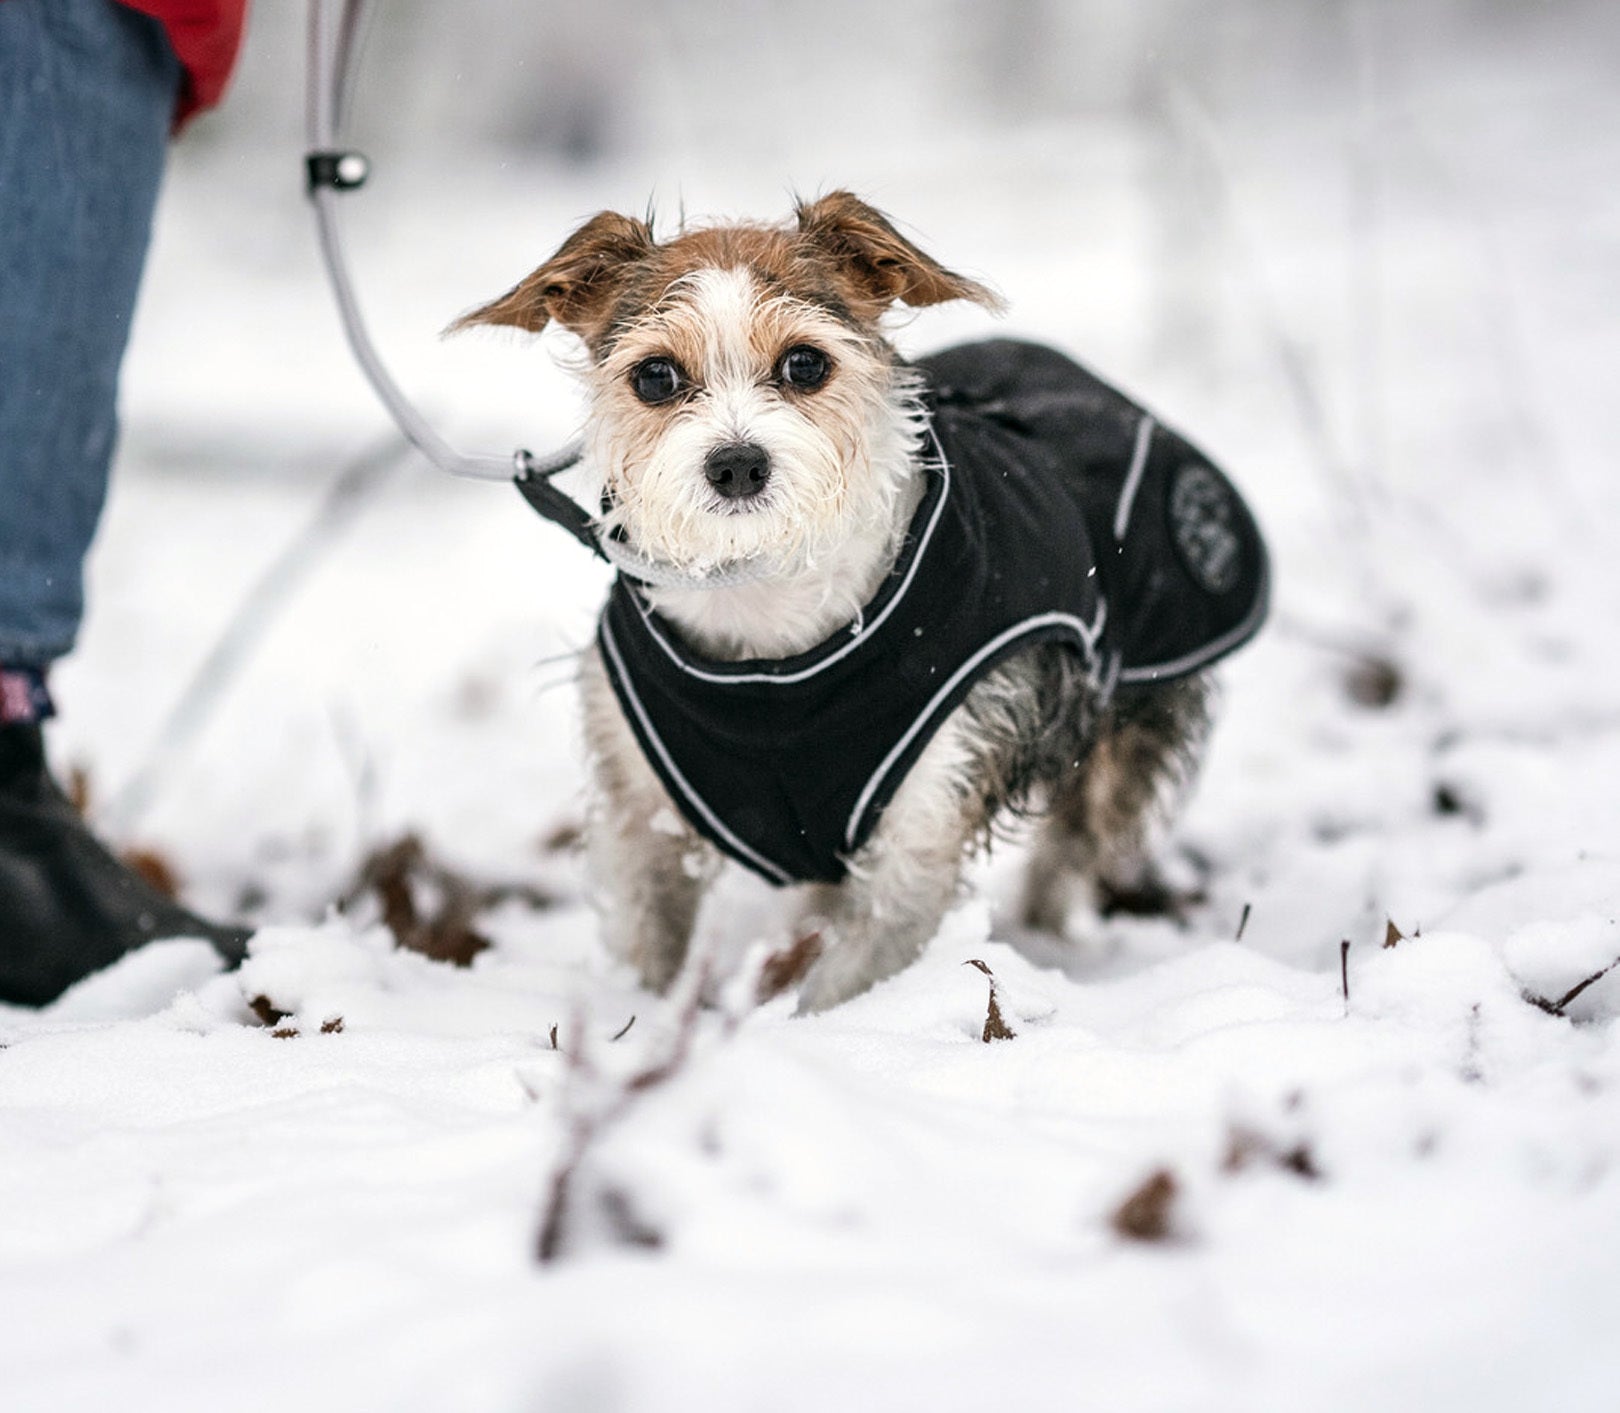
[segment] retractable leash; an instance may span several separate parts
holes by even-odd
[[[305,164],[307,191],[314,209],[321,252],[351,350],[372,387],[407,439],[437,468],[454,476],[490,481],[512,480],[529,506],[628,577],[662,588],[717,588],[752,582],[770,571],[757,561],[723,566],[699,573],[645,559],[611,535],[603,535],[589,512],[552,482],[555,476],[579,463],[583,447],[577,442],[544,458],[520,448],[509,457],[462,454],[440,438],[406,397],[381,360],[365,326],[351,280],[338,222],[338,196],[362,187],[371,171],[368,158],[341,144],[367,0],[344,0],[336,6],[309,0]]]

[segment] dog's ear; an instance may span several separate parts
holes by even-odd
[[[610,312],[611,296],[624,272],[654,250],[652,231],[647,223],[604,210],[575,231],[549,260],[501,297],[456,319],[445,332],[451,334],[476,325],[507,326],[537,334],[553,321],[593,344],[604,328]]]
[[[971,300],[993,310],[1000,310],[1003,301],[986,286],[947,269],[902,236],[882,213],[847,191],[835,191],[811,203],[799,202],[796,212],[799,232],[818,252],[833,259],[856,313],[873,320],[896,301],[918,308],[959,299]]]

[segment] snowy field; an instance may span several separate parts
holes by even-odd
[[[0,1409],[23,1410],[922,1410],[1590,1410],[1620,1407],[1620,972],[1545,1010],[1620,955],[1620,482],[1620,24],[1607,4],[1426,4],[1298,5],[1074,7],[1119,22],[1090,45],[1078,19],[1042,51],[999,57],[998,102],[858,61],[804,17],[733,24],[748,6],[703,11],[728,42],[771,55],[747,116],[726,102],[739,62],[699,26],[641,36],[642,83],[600,152],[570,161],[435,130],[374,53],[359,131],[391,133],[349,227],[367,309],[396,369],[455,440],[487,450],[564,441],[578,413],[556,346],[435,337],[456,313],[508,286],[598,207],[779,216],[790,191],[849,185],[899,217],[930,251],[1002,289],[1010,316],[939,310],[896,330],[907,351],[1004,330],[1059,343],[1202,443],[1252,497],[1277,559],[1274,621],[1230,666],[1209,770],[1165,850],[1175,877],[1205,896],[1185,924],[1075,913],[1066,943],[1019,936],[1008,920],[1021,850],[999,847],[918,965],[829,1015],[795,1020],[789,995],[754,1005],[754,972],[788,938],[782,897],[730,876],[699,929],[713,968],[705,1007],[648,996],[601,951],[572,839],[582,808],[572,657],[590,637],[604,574],[503,487],[451,483],[402,453],[342,348],[297,193],[297,32],[292,17],[261,15],[238,104],[177,151],[125,384],[126,449],[94,565],[83,649],[58,675],[57,764],[82,767],[100,827],[169,861],[194,904],[262,924],[241,974],[220,975],[199,945],[154,946],[36,1013],[0,1008]],[[359,878],[366,856],[414,831],[432,861],[492,902],[472,923],[492,944],[464,968],[399,949]],[[983,37],[910,4],[866,34],[943,72]],[[467,42],[445,55],[450,112],[482,113],[527,82],[518,56],[463,79]],[[984,1043],[988,986],[987,964],[1013,1038]],[[844,64],[837,103],[818,106],[817,66]],[[421,52],[448,18],[416,18]]]

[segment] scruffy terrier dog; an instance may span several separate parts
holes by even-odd
[[[662,990],[681,968],[702,894],[726,854],[777,884],[805,884],[803,928],[825,944],[801,986],[800,1009],[818,1010],[852,997],[914,960],[954,898],[965,857],[1006,814],[1040,814],[1022,908],[1026,925],[1059,932],[1078,882],[1103,901],[1144,898],[1160,887],[1145,851],[1148,823],[1194,770],[1207,727],[1207,665],[1254,633],[1265,613],[1267,561],[1252,519],[1225,479],[1193,447],[1107,385],[1051,349],[1004,340],[959,347],[909,365],[883,336],[883,318],[897,306],[998,302],[984,286],[942,267],[853,194],[838,192],[799,206],[791,225],[719,224],[656,241],[649,223],[605,211],[513,290],[457,322],[541,330],[554,321],[578,336],[589,353],[587,459],[601,479],[600,534],[621,565],[582,677],[585,727],[600,801],[590,834],[611,949]]]

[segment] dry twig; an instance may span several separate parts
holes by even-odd
[[[561,1256],[583,1174],[601,1137],[631,1112],[639,1099],[676,1078],[686,1068],[697,1034],[711,968],[700,962],[690,969],[687,993],[664,1048],[594,1103],[579,1105],[570,1116],[564,1149],[547,1183],[535,1248],[538,1261],[547,1265]],[[752,987],[744,992],[757,1006],[797,979],[819,953],[820,934],[812,934],[765,958]],[[630,1194],[616,1184],[601,1184],[595,1193],[596,1211],[617,1239],[627,1244],[648,1247],[662,1245],[662,1235],[637,1214]],[[578,1019],[571,1029],[570,1045],[563,1050],[566,1081],[577,1091],[600,1077],[585,1049],[586,1026]],[[721,1013],[717,1034],[723,1040],[737,1032],[747,1010]],[[558,1027],[551,1027],[551,1048],[558,1049]],[[630,1028],[627,1023],[613,1039],[621,1038]]]
[[[696,1032],[707,969],[703,967],[695,979],[664,1053],[623,1081],[600,1105],[573,1113],[564,1153],[549,1179],[535,1251],[539,1262],[547,1265],[559,1257],[578,1181],[591,1149],[603,1132],[622,1119],[639,1097],[671,1079],[685,1064]],[[607,1219],[617,1233],[633,1229],[648,1237],[631,1243],[656,1246],[662,1239],[642,1222],[627,1219],[632,1210],[628,1195],[620,1189],[605,1189],[599,1196]],[[581,1023],[573,1027],[574,1042],[564,1053],[567,1072],[576,1085],[595,1076],[595,1070],[584,1050],[585,1026]]]
[[[1593,985],[1620,966],[1620,957],[1616,959],[1583,979],[1555,1001],[1526,991],[1521,993],[1527,1002],[1553,1016],[1565,1017],[1569,1005]]]

